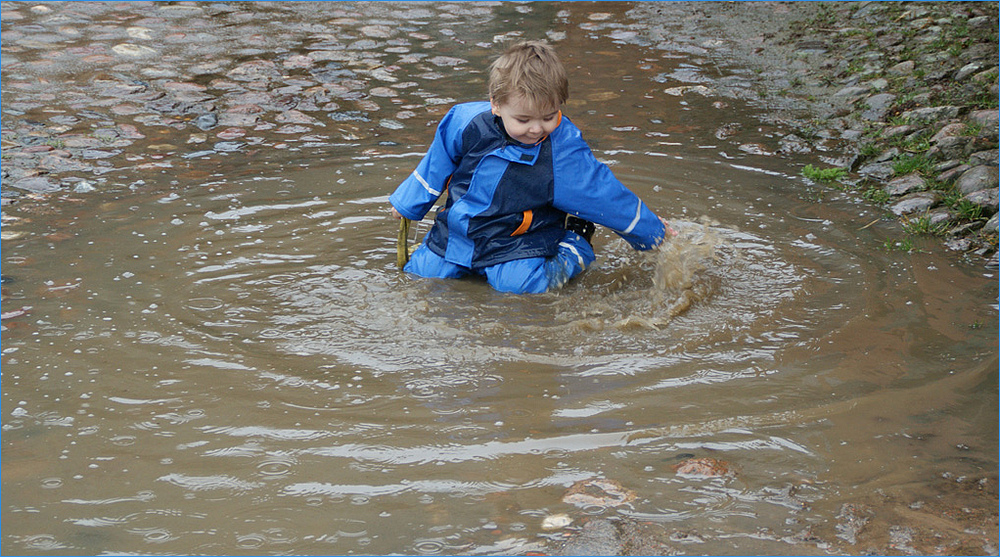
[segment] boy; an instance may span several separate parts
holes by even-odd
[[[561,114],[560,106],[568,99],[568,82],[564,68],[552,48],[538,40],[513,44],[490,66],[489,85],[490,101],[465,103],[454,106],[439,124],[432,145],[415,170],[389,197],[394,217],[421,220],[445,190],[448,198],[423,242],[403,269],[426,278],[457,278],[471,274],[484,276],[492,287],[502,292],[539,293],[561,287],[596,259],[590,242],[596,222],[613,230],[639,251],[656,247],[672,229],[614,177],[609,168],[596,160],[575,126]]]

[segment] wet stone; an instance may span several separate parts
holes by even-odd
[[[218,118],[217,125],[226,127],[227,131],[231,128],[252,127],[260,121],[260,117],[254,114],[234,112],[227,112],[222,114]]]
[[[619,483],[613,480],[599,478],[580,481],[576,483],[567,491],[562,500],[565,503],[581,507],[613,507],[623,505],[635,499],[635,493],[625,488]]]
[[[334,112],[327,115],[332,120],[338,122],[350,122],[354,121],[363,122],[370,122],[370,118],[364,113],[357,111],[345,111],[341,112]]]
[[[241,128],[235,127],[231,127],[223,130],[217,133],[216,137],[226,140],[234,139],[240,137],[246,136],[246,130]]]
[[[865,177],[881,181],[886,180],[892,177],[894,173],[893,163],[889,162],[877,162],[864,165],[858,169],[858,174]]]
[[[901,196],[918,190],[924,187],[924,179],[917,173],[910,174],[896,178],[887,183],[884,189],[887,194],[894,196]]]
[[[271,80],[280,77],[281,73],[275,63],[267,60],[253,60],[241,64],[226,74],[231,79],[239,81]]]
[[[51,193],[60,190],[60,186],[49,179],[44,177],[32,177],[15,181],[12,185],[15,187],[35,193]]]
[[[246,144],[242,142],[237,142],[225,141],[223,142],[218,142],[214,144],[213,149],[218,152],[229,152],[236,151],[246,145]]]
[[[293,55],[283,61],[282,66],[287,69],[305,69],[310,68],[315,64],[315,60],[307,56],[301,55]]]
[[[216,151],[212,150],[201,150],[182,155],[182,158],[187,159],[201,158],[204,157],[216,154]]]
[[[583,525],[582,530],[565,544],[558,554],[563,555],[596,556],[605,555],[609,556],[621,555],[624,548],[619,532],[613,523],[605,519],[592,519]]]
[[[85,149],[81,151],[81,156],[85,159],[103,159],[112,157],[120,153],[120,151],[111,151],[96,149]]]
[[[193,122],[195,126],[202,130],[208,130],[213,128],[218,125],[218,117],[214,114],[204,114],[197,117]]]
[[[152,48],[140,45],[129,43],[122,43],[111,48],[115,53],[123,56],[136,58],[145,57],[150,57],[158,54],[156,50]]]
[[[940,200],[940,193],[932,191],[923,191],[909,194],[892,203],[888,208],[892,213],[899,216],[911,215],[917,213],[925,212],[937,205]]]
[[[439,67],[455,67],[466,63],[469,61],[459,58],[439,55],[428,59],[427,61],[432,64]]]
[[[361,33],[368,37],[375,38],[390,38],[393,34],[392,28],[386,25],[367,25],[360,28]]]
[[[732,477],[737,474],[736,468],[731,464],[725,461],[709,457],[703,457],[701,458],[691,458],[673,466],[674,471],[680,476],[684,477],[701,478]]]
[[[745,153],[761,156],[771,156],[775,154],[765,146],[758,143],[747,143],[739,146],[739,150]]]
[[[811,153],[812,149],[806,140],[794,134],[789,133],[778,142],[779,146],[778,150],[785,154],[804,154]]]
[[[836,526],[837,536],[852,545],[856,544],[859,536],[871,520],[871,510],[864,506],[851,504],[843,504],[840,513],[836,516],[839,520]]]
[[[298,110],[288,110],[277,115],[275,119],[276,123],[299,124],[308,124],[312,125],[321,124],[317,119],[305,114]]]
[[[868,108],[862,113],[862,118],[871,121],[878,121],[883,119],[895,100],[897,96],[887,93],[880,93],[869,97],[864,101]]]
[[[948,224],[954,221],[956,217],[954,213],[948,209],[943,207],[939,207],[928,211],[925,216],[931,226],[935,226]]]

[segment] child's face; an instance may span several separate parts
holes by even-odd
[[[510,97],[504,104],[496,104],[491,101],[493,113],[502,119],[506,132],[515,140],[525,144],[535,144],[552,132],[558,127],[561,117],[561,113],[558,108],[552,109],[539,109],[520,95]]]

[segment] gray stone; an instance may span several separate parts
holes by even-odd
[[[892,177],[894,173],[892,162],[876,162],[861,166],[858,170],[858,174],[864,177],[879,180],[886,180]]]
[[[950,123],[941,128],[930,140],[931,143],[937,143],[945,138],[959,136],[966,128],[965,124],[959,123]]]
[[[215,127],[218,123],[218,118],[215,114],[207,113],[208,114],[203,114],[197,117],[194,121],[195,126],[202,130],[208,130]]]
[[[1000,219],[1000,213],[993,215],[985,224],[982,231],[987,233],[991,232],[996,233],[998,230],[998,219]]]
[[[915,67],[915,63],[912,61],[905,61],[891,67],[888,71],[890,74],[902,76],[903,75],[908,75],[912,73]]]
[[[955,221],[956,217],[954,213],[950,209],[943,207],[938,207],[927,212],[926,217],[931,226],[945,225]]]
[[[983,68],[984,64],[981,62],[973,62],[964,66],[957,71],[956,72],[953,79],[956,81],[963,81]]]
[[[961,193],[968,194],[973,192],[987,189],[997,187],[1000,173],[996,167],[981,165],[972,168],[962,174],[956,181],[955,186]]]
[[[896,196],[902,196],[924,188],[924,179],[917,173],[912,173],[894,179],[887,183],[884,189],[889,195]]]
[[[917,213],[926,212],[939,203],[940,195],[934,191],[924,191],[909,194],[890,205],[889,209],[894,215],[901,216]]]
[[[900,149],[893,147],[883,152],[874,159],[874,162],[881,163],[885,162],[889,162],[896,158],[900,153]]]
[[[878,91],[882,91],[888,88],[889,84],[888,80],[882,78],[878,78],[870,82],[869,86],[874,90]]]
[[[216,152],[231,152],[236,151],[243,147],[246,144],[242,142],[230,141],[220,141],[222,142],[217,142],[212,146]]]
[[[963,164],[959,164],[959,165],[944,169],[936,178],[936,181],[947,184],[954,183],[958,178],[960,176],[971,168],[969,165]]]
[[[901,135],[905,135],[911,133],[916,129],[912,126],[906,125],[901,125],[899,126],[894,126],[883,130],[881,135],[883,139],[890,139]]]
[[[260,121],[260,117],[254,114],[249,114],[233,112],[224,112],[219,117],[216,125],[223,127],[249,127],[254,126]]]
[[[949,237],[958,238],[962,238],[980,230],[984,227],[984,221],[978,220],[966,222],[950,229],[947,233]]]
[[[981,190],[967,194],[962,198],[976,205],[994,212],[998,211],[998,195],[1000,195],[1000,190],[997,188],[993,188],[989,189]]]
[[[889,93],[880,93],[867,98],[865,103],[868,107],[862,114],[863,119],[871,121],[879,121],[883,119],[897,97]]]
[[[60,190],[60,186],[45,177],[28,177],[16,181],[11,184],[15,187],[36,193],[51,193]]]
[[[942,159],[952,159],[962,157],[964,153],[965,149],[972,140],[972,138],[965,136],[948,136],[937,141],[935,152],[933,154],[928,152],[929,157]]]
[[[990,166],[996,166],[1000,165],[1000,153],[996,148],[991,150],[979,151],[969,156],[969,164],[973,166],[983,165]]]
[[[570,556],[582,556],[621,555],[624,547],[617,528],[607,519],[592,519],[583,525],[582,530],[574,537],[569,540],[558,554]]]
[[[972,18],[968,20],[968,26],[970,29],[974,29],[996,27],[996,22],[995,18],[988,16],[978,16]]]
[[[834,97],[858,97],[868,92],[868,88],[864,86],[850,86],[842,88],[833,94]]]
[[[915,109],[903,113],[902,118],[912,124],[919,125],[930,124],[955,118],[961,113],[961,108],[957,106],[944,105],[946,106],[928,107]]]
[[[793,134],[788,134],[779,140],[779,151],[786,154],[803,154],[810,153],[811,149],[807,141],[800,137]]]
[[[991,135],[996,136],[998,133],[998,123],[1000,123],[1000,112],[996,109],[990,110],[980,110],[974,111],[969,114],[969,121],[984,128],[983,132],[987,132]]]
[[[231,79],[238,81],[244,81],[267,80],[275,79],[281,77],[281,72],[273,61],[257,59],[244,62],[226,74]]]
[[[967,251],[971,246],[971,240],[967,238],[953,238],[945,241],[944,245],[949,249],[955,251]]]

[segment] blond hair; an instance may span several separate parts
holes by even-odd
[[[559,108],[568,98],[568,81],[565,70],[553,48],[542,41],[522,41],[511,45],[489,66],[489,93],[491,102],[497,105],[505,104],[511,97],[521,96],[535,107],[543,110]]]

